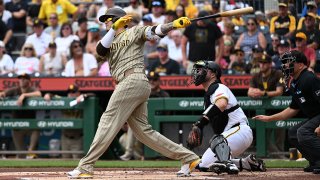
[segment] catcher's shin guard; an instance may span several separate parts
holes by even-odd
[[[226,161],[230,160],[230,151],[231,151],[226,140],[223,135],[214,135],[210,142],[210,146],[211,150],[215,153],[218,159],[218,161],[222,162],[226,162]]]

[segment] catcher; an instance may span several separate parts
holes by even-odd
[[[220,79],[221,75],[221,70],[219,66],[212,61],[199,61],[194,64],[192,71],[192,82],[197,86],[201,85],[205,88],[204,105],[205,110],[198,121],[194,124],[188,137],[187,144],[190,149],[201,145],[203,134],[203,128],[210,123],[212,126],[214,134],[210,141],[210,147],[205,152],[202,157],[202,161],[196,168],[202,171],[212,171],[219,174],[225,172],[229,174],[238,174],[238,172],[244,169],[251,171],[266,171],[264,162],[253,155],[250,155],[245,158],[237,159],[231,159],[231,157],[236,157],[243,153],[251,144],[253,138],[252,131],[248,124],[248,120],[242,109],[237,105],[237,100],[229,88],[221,83]]]

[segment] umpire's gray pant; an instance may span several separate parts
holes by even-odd
[[[151,92],[149,84],[145,74],[139,73],[135,73],[128,76],[117,85],[108,103],[106,110],[101,117],[94,139],[86,156],[81,159],[77,168],[77,169],[86,171],[92,173],[94,164],[98,159],[106,150],[125,122],[127,121],[137,139],[146,145],[158,152],[169,158],[177,160],[181,160],[183,164],[191,162],[199,158],[196,154],[182,146],[175,143],[165,137],[158,132],[152,129],[151,125],[148,124],[147,115],[147,101]]]

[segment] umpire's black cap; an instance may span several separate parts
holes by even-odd
[[[99,17],[99,21],[104,23],[108,18],[118,18],[122,17],[126,15],[126,13],[123,9],[119,8],[109,8],[105,13],[105,14]]]

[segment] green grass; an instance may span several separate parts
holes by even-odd
[[[106,168],[178,168],[181,164],[177,161],[156,161],[158,160],[150,161],[103,161],[101,160],[96,163],[95,167]],[[73,160],[54,160],[50,159],[30,160],[16,160],[11,159],[9,160],[0,160],[0,168],[3,167],[76,167],[79,161]],[[300,168],[304,167],[308,164],[307,161],[297,162],[298,161],[280,160],[265,160],[267,168]]]

